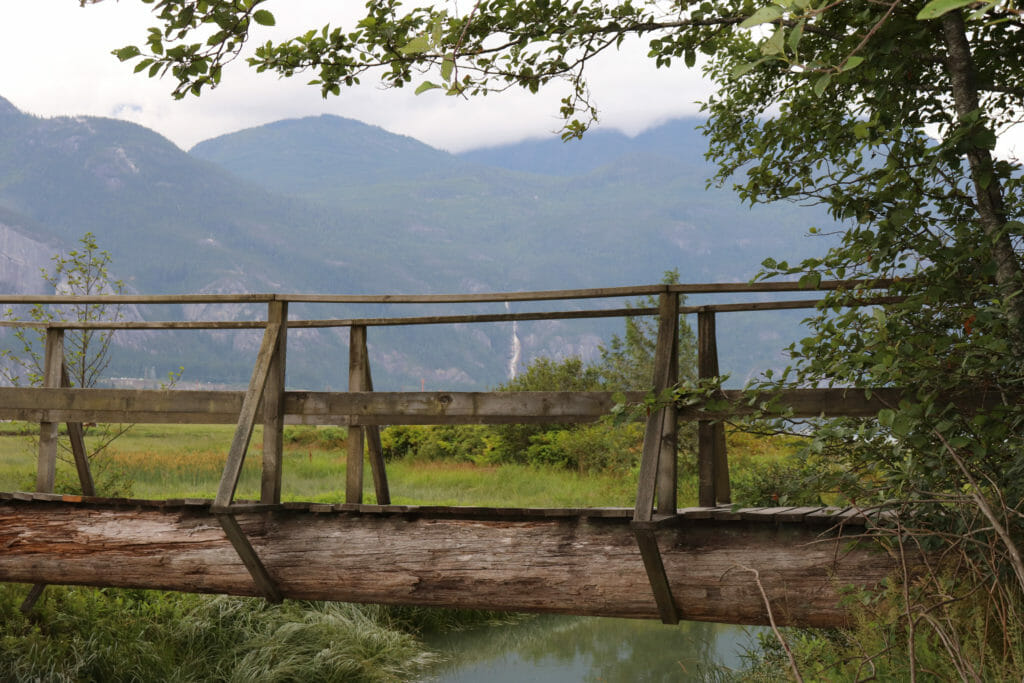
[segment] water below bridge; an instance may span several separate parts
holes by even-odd
[[[550,683],[599,682],[603,683],[672,682],[705,680],[709,672],[742,669],[744,652],[757,648],[757,635],[765,627],[746,627],[700,622],[685,622],[672,626],[642,620],[544,615],[508,625],[490,626],[428,637],[427,646],[443,655],[445,659],[421,683],[468,683],[482,681],[490,683]]]

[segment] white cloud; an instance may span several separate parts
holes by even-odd
[[[216,135],[285,118],[329,113],[358,119],[452,151],[553,134],[562,126],[557,110],[563,91],[555,84],[534,95],[519,90],[466,101],[431,92],[417,97],[409,90],[382,90],[369,82],[325,101],[303,75],[283,80],[269,74],[257,74],[238,61],[227,69],[221,86],[197,98],[174,101],[170,96],[171,82],[149,79],[116,60],[109,52],[128,43],[141,43],[152,20],[149,4],[110,0],[82,9],[75,0],[34,0],[7,6],[0,30],[0,58],[6,66],[0,70],[0,94],[24,111],[43,116],[88,114],[129,120],[156,130],[184,148]],[[591,68],[592,93],[601,111],[601,125],[634,134],[671,117],[696,113],[694,102],[709,90],[697,71],[676,67],[658,71],[646,57],[643,41],[636,41],[617,53],[604,54]],[[271,33],[277,37],[290,36],[337,18],[346,9],[351,17],[362,5],[325,0],[294,2],[275,7],[278,25]]]

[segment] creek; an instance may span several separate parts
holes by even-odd
[[[764,629],[697,622],[684,622],[676,626],[667,626],[655,621],[622,619],[552,616],[544,615],[507,625],[492,626],[428,636],[425,642],[430,649],[440,652],[444,659],[422,683],[467,683],[483,681],[490,683],[553,683],[598,682],[602,683],[671,682],[705,680],[716,671],[742,669],[744,652],[757,649],[757,633]]]

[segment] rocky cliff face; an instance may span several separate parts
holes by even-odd
[[[53,245],[31,238],[10,225],[0,221],[0,294],[39,294],[50,293],[46,284],[41,276],[41,269],[47,269],[52,265],[51,259],[58,249]]]

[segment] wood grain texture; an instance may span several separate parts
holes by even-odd
[[[284,393],[285,422],[291,424],[334,424],[339,425],[548,423],[587,422],[608,414],[616,403],[612,392],[330,392],[288,391]],[[0,387],[0,419],[19,419],[29,421],[236,424],[245,394],[240,391],[203,391]],[[874,417],[882,408],[897,404],[906,392],[895,388],[874,389],[868,399],[863,388],[792,389],[755,398],[752,402],[738,389],[721,392],[730,405],[724,409],[704,410],[698,405],[679,408],[680,420],[716,419],[753,413],[764,402],[768,414],[785,413],[791,417],[846,416]],[[966,411],[998,401],[998,397],[979,390],[961,404]],[[627,401],[641,402],[646,392],[626,392]]]
[[[550,511],[292,504],[256,507],[234,517],[283,598],[292,598],[645,618],[660,618],[632,527],[630,509]],[[20,500],[5,493],[0,499],[0,580],[133,587],[243,595],[262,595],[206,502],[83,501],[55,495]],[[844,625],[848,618],[838,602],[843,585],[875,586],[897,565],[868,541],[855,548],[833,526],[841,517],[832,516],[828,526],[780,522],[780,516],[759,511],[757,520],[717,520],[700,510],[683,510],[676,520],[654,532],[680,619],[749,624],[767,624],[766,609],[746,567],[758,569],[779,624],[823,627]],[[789,509],[790,519],[802,518]]]
[[[280,503],[282,480],[284,412],[284,397],[286,377],[287,351],[287,302],[269,302],[268,307],[268,322],[280,325],[275,346],[272,352],[262,403],[262,416],[264,425],[262,443],[261,501],[265,503]]]

